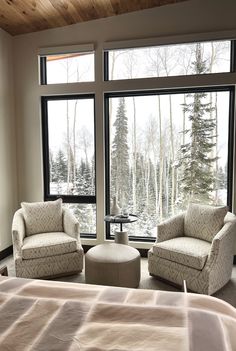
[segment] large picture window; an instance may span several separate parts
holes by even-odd
[[[80,222],[80,229],[82,234],[92,234],[96,233],[96,200],[95,177],[95,140],[94,95],[81,95],[75,96],[71,96],[59,96],[43,97],[42,100],[44,163],[44,184],[45,200],[54,199],[58,197],[62,197],[64,202],[74,213],[78,218]]]
[[[107,174],[107,213],[113,196],[116,196],[120,206],[139,216],[139,221],[127,227],[131,236],[151,238],[157,234],[152,230],[160,222],[186,209],[188,202],[192,201],[214,205],[226,205],[228,201],[228,190],[230,186],[231,162],[229,148],[232,144],[229,133],[230,89],[189,89],[188,92],[179,90],[174,92],[150,92],[122,94],[106,94],[107,142]]]

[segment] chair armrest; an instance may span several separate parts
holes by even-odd
[[[211,249],[210,253],[207,260],[206,265],[204,269],[209,270],[211,270],[213,265],[217,263],[220,260],[229,259],[233,256],[233,252],[234,242],[236,234],[236,221],[232,221],[224,224],[224,225],[214,238],[212,242]]]
[[[181,214],[175,216],[165,221],[164,221],[157,226],[157,236],[156,243],[157,243],[171,239],[176,237],[183,236],[184,234],[184,218],[185,214],[181,212]]]
[[[14,258],[21,258],[22,256],[21,250],[25,236],[25,224],[23,214],[21,209],[16,211],[13,218],[12,229],[12,235],[14,254]]]
[[[66,208],[63,208],[63,225],[64,231],[66,234],[75,238],[79,241],[80,241],[80,230],[79,223],[78,221],[70,210]]]

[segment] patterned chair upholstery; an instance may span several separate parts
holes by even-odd
[[[16,211],[13,220],[12,229],[13,247],[16,275],[17,277],[32,278],[46,278],[65,275],[74,274],[82,271],[83,267],[83,250],[80,241],[79,223],[70,211],[71,210],[62,207],[61,199],[53,201],[34,203],[22,203],[22,208]]]
[[[190,204],[186,212],[176,216],[159,224],[157,228],[157,238],[155,243],[148,253],[148,267],[150,275],[156,276],[181,286],[184,279],[189,290],[200,293],[211,295],[225,285],[231,278],[233,262],[233,250],[236,233],[236,217],[234,214],[227,212],[227,207],[214,207],[194,204]]]

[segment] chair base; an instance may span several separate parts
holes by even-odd
[[[40,278],[47,279],[69,275],[75,274],[81,272],[83,268],[83,249],[82,249],[75,252],[59,255],[34,259],[25,260],[17,259],[15,260],[16,276],[24,278]]]
[[[164,259],[153,254],[153,250],[151,248],[148,253],[148,266],[149,274],[159,277],[167,281],[181,286],[184,280],[186,281],[187,289],[193,292],[202,294],[211,295],[221,288],[230,280],[232,269],[228,271],[219,279],[221,277],[212,276],[213,272],[209,272],[206,270],[197,270],[193,268],[185,266],[175,262]]]

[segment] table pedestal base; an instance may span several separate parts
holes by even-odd
[[[128,239],[128,232],[126,231],[115,231],[115,243],[121,244],[128,245],[129,240]]]

